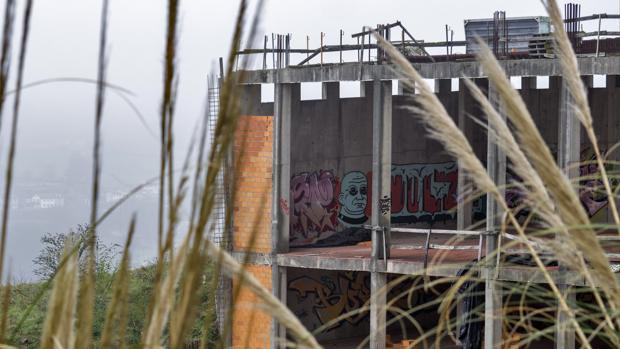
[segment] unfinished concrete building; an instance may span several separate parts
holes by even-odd
[[[321,329],[316,338],[327,348],[368,347],[372,348],[401,347],[437,324],[436,308],[411,313],[422,329],[390,321],[394,314],[387,307],[394,292],[380,292],[386,284],[402,275],[432,279],[457,275],[466,265],[498,249],[499,209],[489,196],[467,201],[470,186],[457,160],[447,155],[440,143],[431,139],[422,124],[407,107],[415,100],[415,91],[403,89],[383,52],[371,41],[368,30],[353,36],[357,44],[324,46],[316,50],[292,50],[287,37],[271,48],[244,52],[263,55],[263,69],[243,72],[243,112],[235,139],[236,189],[233,205],[232,253],[241,261],[248,260],[250,271],[299,317],[310,330]],[[596,172],[598,168],[583,164],[592,157],[587,139],[582,135],[548,35],[551,29],[544,17],[510,19],[499,13],[494,19],[469,22],[486,24],[487,40],[508,75],[515,82],[550,149],[556,153],[558,164],[573,177]],[[462,80],[471,78],[491,96],[497,93],[474,58],[476,49],[470,40],[427,43],[415,40],[399,22],[375,29],[407,54],[419,73],[434,84],[436,94],[473,145],[475,151],[499,185],[510,181],[511,172],[504,155],[470,115],[486,121]],[[579,66],[588,94],[600,147],[609,151],[620,139],[620,56],[616,39],[604,39],[600,29],[593,41],[574,23],[593,18],[620,18],[616,15],[581,16],[572,6],[567,12],[566,25],[578,54]],[[481,273],[484,283],[484,322],[479,329],[485,348],[496,348],[503,337],[500,310],[505,296],[498,282],[545,283],[533,266],[501,264],[488,263]],[[234,348],[278,348],[286,336],[285,328],[257,309],[240,306],[234,312],[231,340]],[[609,222],[608,197],[581,189],[580,199],[594,221]],[[531,347],[575,348],[574,334],[563,328],[560,313],[554,340],[542,339]],[[560,267],[550,267],[553,276],[565,287],[583,285],[584,280],[566,275]],[[301,99],[301,86],[306,83],[322,83],[322,99]],[[342,82],[359,82],[360,97],[341,97]],[[408,307],[432,300],[437,294],[421,292],[409,298]],[[274,102],[261,102],[262,84],[274,84]],[[537,27],[520,47],[524,34],[514,35],[526,22]],[[242,290],[235,302],[241,304],[255,301],[251,293]],[[343,62],[342,52],[349,50],[358,54],[355,62]],[[290,53],[307,55],[300,65],[291,65]],[[518,206],[518,193],[506,189],[507,200]],[[446,48],[445,54],[427,54],[427,48],[440,46]],[[441,348],[461,348],[459,344],[444,338]],[[341,56],[334,64],[322,59],[326,54]],[[466,46],[466,53],[455,54],[450,47]],[[619,160],[618,151],[608,153],[609,160]],[[271,57],[275,66],[267,70]],[[368,303],[369,309],[355,313]],[[597,183],[581,183],[587,187]]]

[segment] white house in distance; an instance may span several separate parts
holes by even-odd
[[[60,194],[34,194],[32,197],[26,200],[27,207],[44,209],[64,207],[65,202],[64,201],[64,197]]]

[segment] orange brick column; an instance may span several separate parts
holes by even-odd
[[[234,158],[236,178],[236,186],[234,199],[233,234],[233,251],[271,254],[271,241],[272,168],[273,156],[273,116],[241,116],[235,136],[234,151]],[[232,347],[238,349],[268,349],[270,344],[272,318],[252,305],[260,303],[253,293],[243,288],[235,301],[235,309],[232,322]],[[247,270],[259,280],[267,289],[271,290],[272,280],[272,267],[268,265],[249,265]],[[238,284],[235,279],[233,283],[233,291]]]

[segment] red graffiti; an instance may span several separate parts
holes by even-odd
[[[280,198],[280,207],[286,216],[290,214],[289,205],[288,207],[288,202],[286,199],[282,198]]]

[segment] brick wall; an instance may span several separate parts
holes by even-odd
[[[254,306],[261,302],[253,293],[242,287],[236,303],[233,319],[232,344],[234,349],[269,349],[270,345],[270,339],[272,318]],[[264,265],[248,265],[247,270],[259,280],[263,286],[271,291],[271,267]],[[233,283],[233,289],[237,283],[236,279]]]
[[[273,116],[242,116],[239,121],[234,144],[234,153],[236,177],[236,189],[234,202],[233,231],[233,250],[238,251],[247,251],[259,253],[271,253],[271,229],[272,157]],[[232,344],[234,349],[268,349],[270,345],[270,340],[272,317],[252,306],[260,302],[253,293],[242,287],[239,295],[235,301],[235,308],[232,321]],[[271,266],[263,265],[248,265],[247,270],[263,284],[267,289],[271,290]],[[256,234],[253,246],[249,248],[252,234]],[[238,283],[234,279],[233,289]]]
[[[252,234],[256,234],[252,252],[271,253],[271,202],[272,180],[272,155],[273,117],[267,116],[242,116],[239,121],[234,144],[235,161],[237,181],[236,186],[236,193],[234,203],[234,219],[233,250],[248,251]]]

